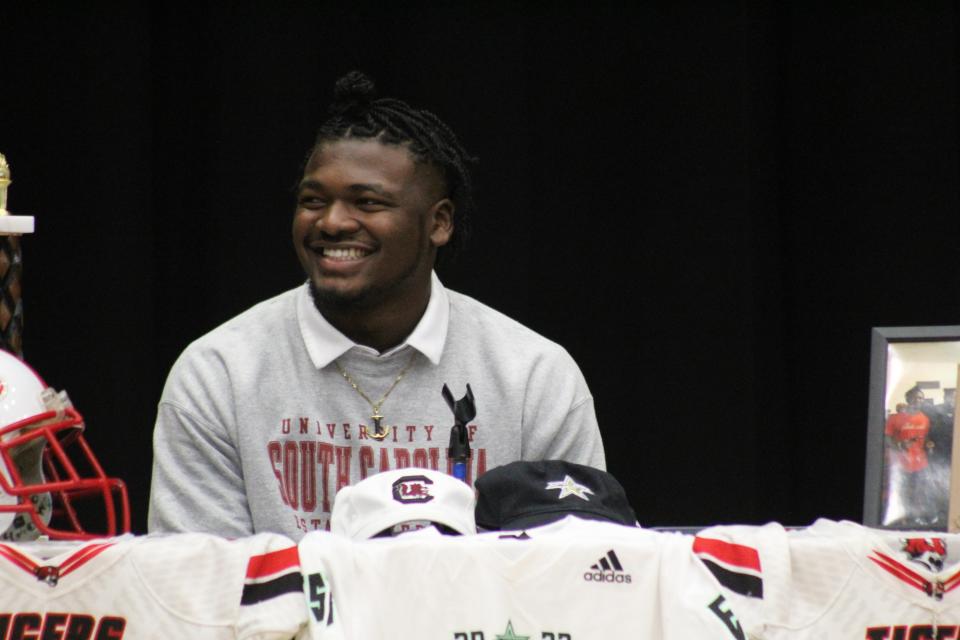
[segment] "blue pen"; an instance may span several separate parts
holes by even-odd
[[[459,424],[455,424],[451,429],[450,440],[448,450],[448,457],[452,462],[453,476],[465,482],[466,482],[467,466],[471,453],[465,427]]]

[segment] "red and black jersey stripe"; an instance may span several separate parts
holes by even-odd
[[[299,568],[299,558],[296,546],[285,549],[251,557],[248,565],[245,582],[241,598],[241,605],[250,605],[265,601],[289,593],[302,593],[303,587],[303,580]]]
[[[748,597],[763,598],[763,586],[759,553],[755,548],[710,538],[696,537],[693,544],[693,551],[722,586],[734,592]]]

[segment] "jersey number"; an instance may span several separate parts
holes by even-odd
[[[320,573],[313,573],[308,576],[308,600],[310,604],[310,608],[316,622],[323,622],[325,617],[327,626],[333,624],[333,598]]]

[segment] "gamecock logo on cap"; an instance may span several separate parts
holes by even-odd
[[[433,500],[434,496],[430,494],[430,486],[434,482],[427,477],[422,475],[411,475],[401,477],[394,482],[392,486],[393,499],[398,502],[405,503],[424,503]]]

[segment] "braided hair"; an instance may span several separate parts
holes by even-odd
[[[477,160],[467,153],[451,129],[433,113],[413,107],[401,100],[392,98],[377,98],[374,82],[362,72],[351,71],[336,82],[333,101],[329,108],[328,119],[320,126],[312,152],[326,143],[347,138],[370,139],[407,148],[417,162],[429,164],[439,169],[445,183],[446,195],[454,204],[456,212],[456,231],[445,248],[455,249],[462,247],[475,205],[470,167]]]

